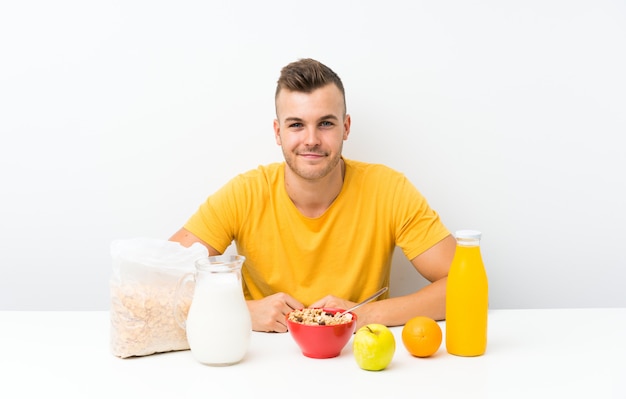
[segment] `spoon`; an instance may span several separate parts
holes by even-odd
[[[344,315],[352,311],[373,300],[388,290],[388,287],[383,287],[375,293],[361,302],[350,308],[340,313],[336,314],[335,313],[335,317],[339,317]]]

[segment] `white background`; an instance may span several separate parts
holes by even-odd
[[[280,67],[301,57],[313,57],[332,67],[343,79],[353,126],[343,154],[349,158],[386,164],[405,173],[441,215],[449,229],[474,228],[483,231],[482,251],[490,279],[491,308],[626,306],[624,244],[626,237],[624,134],[626,130],[626,2],[614,0],[434,1],[356,1],[322,0],[311,3],[288,1],[23,1],[0,4],[0,309],[34,309],[103,310],[109,308],[110,244],[113,239],[137,237],[169,238],[208,195],[236,174],[283,158],[273,139],[273,94]],[[422,283],[397,252],[392,290],[396,296]]]

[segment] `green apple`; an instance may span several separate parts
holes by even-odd
[[[381,324],[369,324],[360,328],[356,333],[353,339],[353,350],[354,356],[359,367],[365,370],[378,371],[385,369],[390,363],[394,355],[396,346],[394,335],[389,328]]]

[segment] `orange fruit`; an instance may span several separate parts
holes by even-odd
[[[428,357],[434,354],[440,347],[442,340],[442,330],[435,320],[424,316],[418,316],[409,320],[404,326],[402,332],[402,340],[405,347],[411,355],[418,357]]]

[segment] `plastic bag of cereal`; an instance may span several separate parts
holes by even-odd
[[[116,356],[123,358],[134,356],[142,356],[164,352],[189,349],[185,330],[178,325],[174,317],[174,311],[177,306],[185,316],[188,311],[192,296],[191,292],[184,295],[182,300],[175,301],[175,293],[178,280],[186,273],[193,272],[195,260],[208,256],[207,248],[197,242],[188,248],[171,241],[146,238],[135,238],[124,240],[116,240],[111,243],[111,250],[113,273],[110,282],[111,305],[110,312],[111,323],[110,338],[111,351]]]

